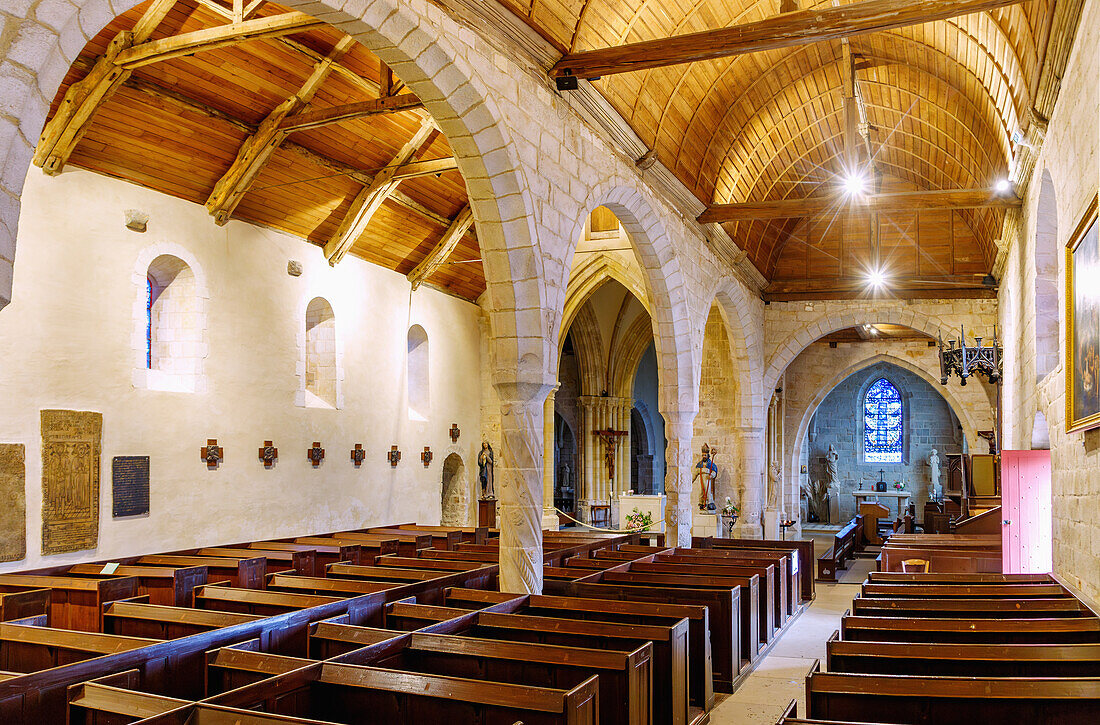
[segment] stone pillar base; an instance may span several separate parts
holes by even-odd
[[[692,537],[723,537],[720,519],[718,515],[701,511],[693,512],[691,530]]]
[[[763,516],[763,532],[764,538],[772,540],[780,538],[780,530],[778,525],[779,517],[779,512],[775,509],[765,509]]]
[[[553,510],[544,510],[541,520],[541,527],[543,530],[556,531],[559,529],[560,523],[557,513]]]
[[[733,528],[733,532],[730,538],[763,539],[763,527],[759,524],[755,524],[749,523],[745,524],[737,523]]]

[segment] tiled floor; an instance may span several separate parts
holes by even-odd
[[[736,691],[715,707],[711,714],[711,724],[716,725],[774,725],[792,698],[798,700],[798,714],[805,716],[805,678],[815,659],[825,660],[825,642],[839,626],[840,618],[858,592],[858,586],[874,566],[874,560],[862,559],[853,562],[843,574],[839,584],[815,584],[816,600],[783,635],[780,640]],[[819,544],[818,551],[824,550]]]

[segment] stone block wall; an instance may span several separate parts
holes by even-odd
[[[709,315],[704,330],[702,365],[700,376],[699,411],[694,421],[692,445],[693,455],[699,460],[703,444],[717,448],[717,453],[713,460],[719,469],[714,493],[716,506],[720,509],[728,495],[737,506],[745,505],[744,483],[740,476],[742,465],[739,447],[739,414],[735,407],[737,396],[737,376],[730,355],[730,343],[725,324],[718,307],[713,306]],[[696,510],[701,494],[701,483],[697,479],[692,486],[692,497]]]

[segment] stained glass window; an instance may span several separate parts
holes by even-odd
[[[883,377],[869,386],[864,399],[864,436],[865,458],[866,462],[899,463],[903,462],[903,428],[902,403],[900,394],[896,387]]]
[[[151,369],[152,325],[153,286],[152,278],[147,276],[146,301],[146,360],[147,368]]]

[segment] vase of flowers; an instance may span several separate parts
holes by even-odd
[[[636,506],[632,512],[626,515],[625,520],[627,529],[633,532],[641,532],[648,531],[653,524],[652,515],[650,512],[641,512]]]
[[[900,481],[896,481],[893,485],[894,489],[899,492],[903,490],[904,486],[904,484]]]
[[[732,535],[733,528],[739,517],[740,513],[740,509],[732,503],[731,498],[726,496],[725,503],[720,512],[720,516],[723,524],[723,528],[726,532],[728,537]]]

